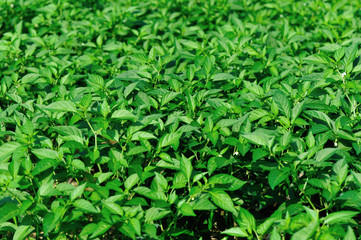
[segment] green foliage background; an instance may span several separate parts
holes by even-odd
[[[358,1],[222,0],[120,1],[80,1],[0,0],[0,233],[4,239],[232,239],[356,239],[360,235],[361,183],[361,113],[360,51],[361,5]]]

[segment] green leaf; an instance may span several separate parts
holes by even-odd
[[[312,117],[323,121],[326,122],[329,127],[329,128],[333,128],[334,124],[334,122],[324,113],[320,111],[314,110],[308,110],[303,112]]]
[[[45,107],[43,107],[47,110],[57,112],[77,112],[76,107],[76,106],[73,102],[69,101],[56,101],[58,102],[54,102],[49,105]]]
[[[14,234],[13,239],[16,240],[22,240],[28,237],[35,229],[33,226],[25,225],[20,225],[22,226],[18,226],[15,233]]]
[[[330,52],[334,52],[341,48],[341,47],[343,47],[338,44],[325,44],[324,46],[320,48],[321,51]]]
[[[125,188],[126,190],[130,190],[134,185],[138,183],[140,179],[137,173],[133,173],[135,174],[130,175],[126,180],[124,183]]]
[[[139,236],[141,235],[141,226],[140,221],[136,218],[131,218],[130,221],[129,221],[133,228],[136,234]]]
[[[132,136],[131,140],[134,141],[139,141],[141,139],[157,139],[157,137],[156,137],[151,133],[143,131],[139,131],[135,133]]]
[[[249,233],[256,231],[256,221],[253,215],[247,210],[243,208],[240,208],[239,213],[236,220],[239,226],[243,227],[243,226],[247,229]]]
[[[41,78],[41,74],[33,73],[32,73],[25,75],[21,80],[21,82],[25,84],[30,83],[30,84],[37,80],[40,76]]]
[[[270,113],[263,109],[257,109],[252,111],[251,110],[249,117],[250,122],[252,122],[261,118],[265,116],[268,116],[269,114]]]
[[[45,216],[42,223],[43,223],[43,228],[45,236],[46,235],[55,228],[59,221],[58,221],[60,216],[57,217],[53,212],[48,212]]]
[[[329,225],[338,224],[342,224],[351,223],[353,222],[352,218],[358,214],[359,214],[359,212],[353,211],[341,211],[337,212],[331,213],[326,216],[323,221],[326,224],[331,224]]]
[[[330,61],[327,57],[316,54],[309,56],[305,58],[304,57],[304,61],[311,62],[309,63],[322,64],[326,64],[330,62]]]
[[[50,168],[55,167],[60,163],[56,160],[54,159],[44,159],[37,163],[33,171],[32,170],[32,175],[34,175],[34,176],[41,173]]]
[[[239,237],[248,237],[249,235],[246,230],[246,229],[239,227],[233,227],[221,232],[221,234],[225,234],[230,236]]]
[[[86,212],[95,213],[99,213],[99,210],[95,208],[93,204],[87,200],[83,199],[79,199],[77,200],[73,203],[74,207],[78,208],[83,211]]]
[[[122,216],[124,215],[124,211],[123,210],[120,206],[119,204],[112,202],[107,202],[103,200],[102,203],[106,209],[107,208],[111,213],[116,214]]]
[[[348,165],[345,160],[346,159],[342,159],[338,161],[333,165],[333,170],[336,174],[338,176],[336,176],[338,184],[341,185],[345,180],[348,174]]]
[[[270,139],[269,135],[268,135],[261,133],[254,133],[256,132],[252,133],[242,134],[241,136],[248,140],[250,142],[254,144],[263,146],[267,146]]]
[[[94,238],[105,233],[112,225],[106,222],[102,221],[100,221],[100,223],[99,221],[95,227],[94,231],[92,233],[91,238]]]
[[[179,145],[179,140],[182,134],[181,132],[176,132],[174,133],[169,133],[162,136],[159,141],[158,144],[157,149],[159,153],[161,149],[162,148],[168,146],[172,146],[176,151]]]
[[[17,142],[15,142],[11,141],[13,142],[8,142],[0,146],[0,162],[2,162],[12,154],[20,148],[23,145]]]
[[[237,212],[235,208],[234,209],[234,204],[232,200],[228,194],[222,190],[218,189],[214,189],[210,191],[209,192],[209,193],[214,204],[223,209],[224,210],[231,212],[234,214],[237,214]]]
[[[316,157],[316,161],[318,162],[322,162],[327,160],[339,151],[338,150],[337,148],[325,148],[321,150],[317,153]]]
[[[1,223],[5,222],[14,217],[18,216],[20,209],[15,203],[11,202],[6,202],[5,204],[0,207],[0,223]]]
[[[187,203],[183,203],[179,209],[180,212],[185,216],[191,216],[195,217],[197,216],[194,212],[192,207]]]
[[[82,230],[79,235],[82,236],[86,236],[91,234],[95,231],[96,227],[97,224],[95,223],[90,223],[88,224],[82,228]]]
[[[298,231],[292,235],[291,240],[308,239],[310,239],[316,230],[319,225],[319,221],[311,221],[307,226]]]
[[[226,174],[218,174],[216,175],[211,177],[208,181],[210,184],[216,184],[214,185],[218,188],[224,188],[224,190],[230,191],[234,191],[240,189],[246,182],[239,179],[230,175]]]
[[[227,73],[219,73],[213,76],[213,81],[218,81],[231,80],[236,78],[232,75]]]
[[[291,104],[289,100],[286,95],[282,92],[281,91],[277,91],[274,96],[274,98],[273,98],[278,107],[285,116],[289,119],[290,119],[291,115]]]
[[[51,159],[55,160],[59,159],[59,155],[57,151],[49,149],[33,149],[32,152],[34,155],[40,159]]]
[[[129,111],[124,109],[121,109],[116,111],[112,114],[111,118],[114,118],[118,120],[128,120],[135,121],[139,118],[138,117],[134,115],[134,114]]]
[[[180,167],[181,171],[184,175],[189,183],[190,179],[193,169],[193,167],[190,159],[185,157],[183,154],[180,161]]]
[[[154,191],[146,187],[141,186],[136,188],[135,187],[134,192],[135,192],[148,198],[154,200],[161,200],[166,201],[167,199],[166,194],[165,196],[164,192],[158,191]]]
[[[268,176],[268,181],[270,186],[273,191],[275,187],[281,183],[289,176],[289,172],[287,171],[281,171],[277,169],[272,169],[274,170],[271,170]]]
[[[300,102],[302,103],[298,103],[293,107],[291,115],[291,123],[293,124],[302,111],[303,110],[304,102]]]
[[[74,189],[74,190],[71,194],[71,201],[75,201],[74,200],[82,195],[85,189],[86,185],[86,183],[84,183],[80,185]]]
[[[145,212],[145,222],[148,223],[164,218],[167,215],[171,213],[171,211],[162,209],[163,208],[157,208],[153,207],[149,209]]]
[[[354,232],[351,227],[352,226],[348,226],[348,229],[345,235],[344,236],[343,240],[356,240],[356,236]]]

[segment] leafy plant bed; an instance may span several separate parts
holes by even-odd
[[[360,46],[361,4],[357,1],[254,1],[250,0],[190,1],[181,0],[163,1],[107,1],[41,1],[37,0],[9,1],[0,0],[0,184],[0,234],[3,239],[300,239],[357,239],[360,234],[361,184],[361,117]]]

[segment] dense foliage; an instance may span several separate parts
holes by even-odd
[[[4,239],[233,239],[355,239],[360,235],[361,185],[361,83],[360,79],[361,5],[360,1],[226,0],[58,0],[0,0],[0,233]]]

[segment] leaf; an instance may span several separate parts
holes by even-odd
[[[136,218],[131,218],[130,221],[129,221],[133,228],[136,234],[139,236],[141,235],[141,226],[140,221]]]
[[[302,103],[298,103],[293,107],[291,115],[291,123],[293,124],[302,111],[303,110],[304,102],[300,102]]]
[[[58,102],[54,102],[49,105],[45,107],[43,107],[47,110],[57,112],[72,112],[77,113],[76,106],[73,102],[69,101],[56,101]]]
[[[82,228],[82,230],[79,235],[81,236],[85,236],[89,235],[93,233],[95,229],[97,224],[95,223],[90,223],[88,224]]]
[[[8,142],[0,146],[0,162],[2,162],[8,157],[16,151],[23,145],[17,142],[15,142],[11,141],[13,142]]]
[[[352,226],[348,226],[348,229],[345,235],[344,236],[343,240],[356,240],[356,236],[354,232],[351,227]]]
[[[103,221],[99,221],[95,227],[94,231],[92,233],[91,238],[94,238],[105,233],[112,225]]]
[[[184,175],[189,183],[190,179],[193,169],[193,167],[190,159],[185,157],[183,154],[180,161],[180,167],[181,171]]]
[[[253,215],[247,210],[241,207],[239,211],[239,213],[236,220],[239,226],[245,226],[249,233],[256,231],[256,221]]]
[[[43,223],[43,228],[45,236],[46,235],[56,227],[56,226],[59,222],[59,217],[58,217],[52,212],[48,212],[45,216],[42,223]]]
[[[182,214],[185,216],[191,216],[195,217],[197,216],[194,212],[192,207],[187,203],[183,203],[179,209],[179,210],[181,213]]]
[[[99,210],[95,208],[93,204],[87,200],[83,199],[79,199],[77,200],[73,203],[74,207],[78,208],[83,211],[93,213],[99,213]]]
[[[216,187],[219,188],[225,188],[225,190],[230,191],[234,191],[240,189],[246,182],[239,179],[230,175],[226,174],[218,174],[216,175],[211,177],[208,181],[210,184],[216,184]]]
[[[252,111],[251,110],[249,117],[249,121],[252,122],[261,118],[265,116],[268,116],[269,114],[270,113],[263,109],[257,109]]]
[[[304,61],[311,62],[309,63],[321,64],[325,64],[329,63],[329,59],[327,59],[327,57],[316,54],[309,56],[305,58],[304,57]]]
[[[274,96],[273,100],[274,100],[278,107],[285,116],[286,116],[289,120],[291,116],[291,104],[289,100],[286,95],[282,92],[281,91],[277,91]]]
[[[33,73],[32,73],[25,75],[21,80],[21,82],[25,84],[28,83],[32,83],[38,79],[41,75],[42,74]]]
[[[17,205],[12,202],[6,202],[5,204],[0,207],[0,223],[6,222],[7,221],[12,218],[17,216],[19,214],[20,210],[20,209]]]
[[[121,109],[116,111],[112,114],[111,118],[114,118],[118,120],[128,120],[135,121],[139,118],[138,117],[134,115],[134,114],[129,111],[124,109]]]
[[[149,209],[145,212],[145,222],[149,223],[163,218],[170,213],[171,213],[171,211],[162,209],[163,208],[157,208],[153,207]]]
[[[334,122],[324,113],[320,111],[314,110],[308,110],[303,112],[312,117],[323,121],[326,122],[330,129],[331,128],[334,126]]]
[[[270,141],[270,136],[262,133],[249,133],[247,134],[242,134],[241,136],[246,139],[250,142],[254,144],[260,145],[262,146],[266,146],[268,145],[268,141]]]
[[[234,204],[232,200],[228,194],[222,190],[218,189],[214,189],[210,191],[209,192],[209,193],[214,204],[223,209],[224,210],[231,212],[234,214],[237,214],[237,212],[235,208],[234,209]]]
[[[275,187],[281,183],[288,177],[289,173],[285,171],[281,171],[277,169],[272,169],[274,170],[271,170],[268,176],[268,181],[270,186],[273,191]]]
[[[246,229],[239,227],[233,227],[221,232],[221,234],[225,234],[230,236],[239,237],[248,237],[249,234],[247,233]]]
[[[22,240],[29,236],[35,229],[33,226],[25,225],[20,225],[22,226],[18,226],[15,233],[14,234],[13,239],[16,240]]]
[[[134,192],[135,192],[148,198],[154,200],[161,200],[166,201],[167,199],[166,194],[165,196],[164,192],[158,191],[154,191],[146,187],[141,186],[136,188],[135,187]]]
[[[336,176],[338,184],[341,185],[345,180],[348,174],[348,165],[345,160],[346,159],[342,159],[338,161],[333,165],[333,170],[336,174],[338,176]]]
[[[90,74],[89,76],[88,83],[90,83],[92,85],[98,85],[99,87],[103,87],[104,85],[104,81],[102,77],[98,75],[94,74]]]
[[[131,148],[127,153],[128,156],[136,155],[144,152],[146,152],[149,150],[146,147],[142,146],[138,146]]]
[[[319,225],[319,222],[317,221],[311,221],[307,226],[298,231],[292,235],[291,240],[295,240],[306,239],[304,240],[310,239],[316,230]]]
[[[164,106],[165,105],[174,99],[179,95],[181,94],[174,92],[168,92],[164,95],[163,96],[161,100],[160,106]]]
[[[191,48],[192,49],[198,49],[200,47],[198,43],[198,42],[188,40],[182,39],[181,38],[180,43],[187,47]]]
[[[226,127],[233,126],[235,124],[240,122],[240,120],[234,119],[222,119],[218,121],[216,125],[217,126],[222,127]]]
[[[33,171],[32,170],[32,175],[34,175],[34,176],[43,172],[50,168],[55,167],[60,163],[57,160],[53,159],[44,159],[37,163]]]
[[[56,160],[59,159],[59,155],[57,151],[49,149],[33,149],[32,152],[34,155],[40,159],[52,159]]]
[[[86,183],[84,183],[80,185],[74,189],[74,190],[71,194],[71,201],[75,201],[74,200],[82,195],[85,189],[86,185]]]
[[[135,133],[132,136],[131,140],[134,141],[139,141],[141,139],[157,139],[157,137],[156,137],[151,133],[143,131],[139,131]]]
[[[337,148],[325,148],[323,149],[318,152],[317,151],[316,160],[318,162],[322,162],[327,160],[339,151],[338,150]]]
[[[114,202],[106,202],[106,200],[103,200],[102,203],[106,209],[107,208],[111,213],[116,214],[122,216],[124,215],[124,212],[121,206],[118,204]]]
[[[135,174],[130,175],[126,180],[124,183],[125,188],[126,190],[130,190],[135,184],[139,182],[140,179],[137,173],[133,173]]]
[[[181,132],[176,132],[174,133],[169,133],[162,136],[159,141],[158,144],[157,148],[158,152],[160,152],[161,148],[172,145],[174,149],[177,150],[179,144],[179,140],[182,134]]]
[[[338,44],[325,44],[324,46],[320,48],[321,51],[330,52],[334,52],[341,48],[341,47],[343,47]]]
[[[231,80],[237,78],[232,75],[227,73],[219,73],[213,76],[213,81],[218,81]]]
[[[324,219],[324,223],[327,224],[333,225],[334,224],[342,224],[349,223],[353,222],[352,218],[358,214],[360,213],[356,211],[338,211],[340,212],[336,212],[328,214]]]
[[[352,144],[352,145],[354,149],[355,150],[357,155],[361,153],[361,144],[359,144],[355,142],[353,143]]]

